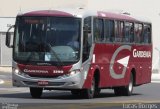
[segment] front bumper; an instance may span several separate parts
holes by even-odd
[[[46,88],[61,89],[81,89],[84,83],[84,78],[82,72],[78,72],[80,73],[77,73],[73,75],[67,77],[51,78],[47,78],[33,77],[21,75],[14,73],[12,73],[12,78],[13,86],[22,87],[39,87]],[[46,83],[46,80],[48,84],[43,85],[39,85],[38,82],[40,81],[45,81]]]

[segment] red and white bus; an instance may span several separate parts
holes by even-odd
[[[32,97],[37,98],[41,97],[43,90],[70,90],[73,95],[82,95],[88,98],[93,98],[94,96],[99,94],[101,89],[109,88],[114,89],[115,95],[124,95],[128,96],[132,94],[133,87],[152,82],[151,81],[152,59],[152,26],[150,21],[132,17],[129,15],[113,13],[113,12],[94,11],[82,9],[78,9],[74,10],[44,10],[28,12],[17,16],[15,25],[11,27],[15,27],[13,44],[10,43],[11,36],[9,32],[10,28],[6,35],[6,46],[13,48],[13,86],[22,87],[30,87],[30,92]]]

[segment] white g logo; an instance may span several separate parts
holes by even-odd
[[[122,45],[124,46],[120,46],[114,53],[111,59],[110,66],[110,74],[112,78],[116,79],[120,79],[124,78],[127,68],[128,67],[124,67],[122,73],[120,74],[115,73],[114,69],[113,68],[114,62],[115,64],[115,59],[118,54],[121,50],[127,49],[127,50],[131,51],[131,46],[127,45]],[[129,59],[129,58],[128,57],[128,59]],[[128,62],[127,61],[127,63],[128,63]]]

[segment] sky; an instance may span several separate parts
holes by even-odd
[[[53,9],[59,7],[57,8],[68,7],[74,8],[77,7],[83,7],[91,9],[100,10],[107,10],[128,12],[132,15],[142,17],[149,19],[152,23],[153,31],[153,55],[153,63],[154,63],[153,67],[157,67],[157,64],[159,60],[156,58],[159,57],[160,59],[159,54],[160,52],[154,48],[158,48],[160,50],[160,26],[160,0],[0,0],[1,4],[0,9],[0,17],[14,17],[16,16],[18,12],[25,10],[45,9]]]

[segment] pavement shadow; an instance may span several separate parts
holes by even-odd
[[[87,99],[85,97],[78,95],[72,95],[69,91],[68,93],[64,94],[66,93],[63,93],[59,94],[61,93],[58,94],[54,93],[44,94],[41,99],[56,99],[61,100],[59,99],[66,100],[74,100],[72,99],[76,100]],[[109,98],[122,97],[126,97],[124,96],[117,96],[113,93],[111,93],[103,92],[98,95],[99,96],[94,97],[94,99],[99,98],[97,99],[104,98]],[[142,94],[136,93],[135,93],[131,96],[135,96],[140,95]]]
[[[79,100],[86,99],[82,96],[78,95],[77,96],[73,95],[68,91],[64,92],[60,92],[56,91],[57,92],[52,91],[50,92],[44,92],[41,98],[40,99],[60,100]],[[24,92],[26,93],[19,92],[21,93],[15,92],[17,93],[4,94],[0,94],[0,97],[9,98],[19,98],[28,99],[32,99],[32,98],[29,92]],[[103,93],[101,93],[93,99],[99,98],[97,99],[104,98],[109,98],[122,97],[126,97],[124,96],[117,96],[113,93],[101,92]],[[133,93],[134,94],[131,96],[143,95],[138,93]]]
[[[30,94],[28,93],[21,93],[15,92],[17,93],[4,94],[0,94],[0,97],[11,98],[31,98]]]

